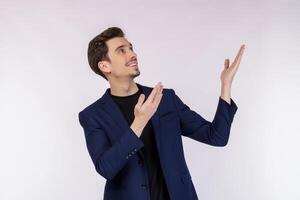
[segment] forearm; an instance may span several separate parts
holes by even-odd
[[[178,97],[173,89],[171,89],[174,104],[177,112],[180,119],[181,134],[197,141],[205,143],[214,146],[224,146],[227,144],[229,137],[230,127],[233,120],[234,115],[237,110],[237,106],[231,98],[231,105],[220,97],[218,103],[217,109],[214,118],[212,122],[210,122],[204,118],[199,114],[192,110]]]
[[[230,104],[231,100],[230,101],[231,97],[231,85],[229,85],[221,84],[221,93],[220,97],[224,100]]]
[[[123,135],[113,145],[105,150],[101,155],[101,156],[95,159],[96,156],[94,156],[95,161],[94,162],[96,169],[97,172],[105,178],[109,180],[111,180],[125,165],[129,160],[132,155],[141,149],[144,145],[142,141],[138,139],[138,138],[133,131],[129,128],[129,129],[125,131]],[[96,140],[94,144],[90,144],[94,142],[90,140],[88,140],[90,145],[88,147],[92,147],[96,145]],[[90,148],[90,152],[96,151],[95,150],[95,148]]]
[[[120,133],[111,133],[111,135],[120,135],[120,137],[112,143],[107,136],[102,126],[92,117],[87,116],[87,114],[79,113],[79,120],[84,130],[87,148],[88,148],[88,151],[98,173],[108,180],[111,180],[125,165],[129,161],[130,157],[138,151],[144,146],[143,142],[139,139],[134,131],[129,127],[123,130],[119,129]]]

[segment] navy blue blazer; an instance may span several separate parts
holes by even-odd
[[[87,149],[96,170],[100,175],[106,179],[104,194],[104,200],[150,200],[150,195],[149,190],[146,186],[148,182],[147,172],[145,166],[140,165],[137,154],[141,154],[140,150],[144,145],[142,141],[136,135],[130,127],[121,112],[117,104],[114,102],[109,93],[110,89],[108,88],[102,97],[79,112],[79,121],[84,131],[85,138]],[[177,95],[173,89],[163,88],[163,96],[157,110],[151,118],[151,122],[154,129],[155,139],[163,173],[170,196],[172,200],[194,200],[198,199],[188,167],[185,160],[181,135],[209,145],[222,147],[226,145],[228,141],[232,122],[237,109],[235,102],[231,98],[231,104],[228,103],[219,96],[219,100],[214,118],[212,122],[206,120],[197,113],[189,108]],[[139,84],[146,99],[154,87],[149,87]]]

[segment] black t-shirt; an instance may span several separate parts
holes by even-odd
[[[165,182],[160,163],[159,159],[155,139],[154,132],[150,119],[141,133],[140,139],[144,144],[141,151],[145,160],[143,161],[147,170],[149,179],[150,192],[151,200],[168,200],[170,199]],[[128,96],[115,96],[110,94],[115,103],[118,105],[125,118],[130,126],[134,119],[134,108],[142,91],[142,90],[138,84],[139,89],[136,93]],[[142,157],[139,158],[142,159]]]

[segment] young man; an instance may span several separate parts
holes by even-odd
[[[212,123],[206,120],[182,102],[173,89],[164,89],[160,81],[153,88],[134,82],[134,78],[140,75],[137,56],[133,49],[133,45],[126,39],[122,30],[116,26],[107,29],[90,41],[88,49],[88,61],[93,71],[107,80],[110,85],[102,97],[79,112],[79,121],[84,130],[87,148],[96,170],[106,181],[104,193],[104,200],[171,200],[193,200],[198,199],[184,155],[181,136],[185,136],[206,144],[214,146],[225,146],[228,142],[231,124],[238,107],[230,97],[231,83],[239,65],[244,48],[243,44],[233,63],[229,67],[229,59],[225,60],[224,68],[221,75],[222,86],[216,113]]]

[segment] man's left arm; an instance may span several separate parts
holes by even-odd
[[[221,81],[221,94],[219,98],[217,109],[213,121],[211,122],[207,121],[200,115],[191,109],[185,104],[181,100],[176,94],[172,88],[171,90],[173,94],[172,96],[180,119],[182,134],[183,135],[196,140],[210,145],[217,146],[224,146],[228,143],[231,125],[235,114],[238,108],[236,104],[231,97],[231,86],[235,75],[239,67],[241,60],[245,47],[244,43],[240,48],[239,51],[234,60],[230,65],[230,59],[225,59],[224,68],[222,72],[220,77]]]
[[[235,114],[238,108],[235,102],[230,98],[231,102],[230,104],[220,97],[219,98],[217,109],[214,118],[212,122],[206,120],[199,114],[189,108],[177,95],[173,89],[170,89],[173,94],[172,95],[173,101],[175,105],[180,121],[181,133],[185,136],[198,141],[204,143],[214,146],[225,146],[228,142],[231,125]]]

